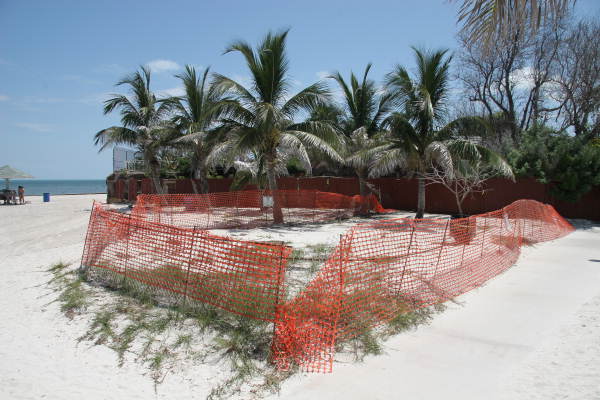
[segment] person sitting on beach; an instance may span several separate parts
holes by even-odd
[[[25,204],[25,198],[24,200],[25,191],[23,186],[18,186],[18,190],[19,202],[21,204]]]

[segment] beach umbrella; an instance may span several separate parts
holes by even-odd
[[[6,189],[9,189],[9,183],[10,179],[30,179],[34,177],[26,173],[9,166],[8,164],[4,166],[0,167],[0,179],[5,179],[6,183]]]

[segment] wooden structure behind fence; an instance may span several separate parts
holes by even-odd
[[[600,220],[600,187],[595,187],[577,202],[569,202],[558,200],[550,195],[551,184],[541,184],[533,178],[520,178],[515,182],[503,179],[492,179],[487,182],[485,193],[470,194],[463,204],[463,210],[468,214],[477,214],[499,209],[519,199],[533,199],[553,206],[563,216],[569,218],[584,218],[592,220]],[[415,210],[417,202],[417,181],[412,179],[378,178],[369,181],[377,191],[384,208],[407,210]],[[350,177],[283,177],[278,180],[279,190],[310,189],[353,196],[359,192],[358,179]],[[154,194],[153,185],[149,179],[121,178],[107,183],[108,197],[109,201],[134,201],[138,194]],[[430,184],[426,190],[426,212],[453,214],[458,212],[453,194],[440,184]],[[179,193],[193,193],[192,183],[190,179],[164,179],[163,183],[170,194]],[[224,178],[222,179],[209,179],[210,193],[228,192],[233,179]],[[248,185],[245,190],[255,190],[256,186]]]

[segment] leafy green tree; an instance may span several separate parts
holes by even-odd
[[[137,71],[118,82],[116,86],[127,85],[130,90],[130,96],[117,94],[104,102],[104,114],[108,114],[117,109],[120,113],[122,126],[115,126],[98,131],[94,137],[94,144],[101,146],[99,152],[115,144],[125,144],[136,148],[142,154],[145,167],[154,185],[156,192],[162,194],[164,190],[160,181],[160,167],[159,154],[161,150],[168,146],[177,133],[168,120],[173,105],[164,99],[158,99],[150,89],[151,73],[147,67],[142,66],[141,71]]]
[[[307,121],[298,123],[293,120],[301,111],[309,112],[314,108],[329,101],[330,95],[324,84],[319,82],[305,88],[294,95],[289,97],[290,81],[288,75],[288,62],[286,54],[286,39],[288,30],[277,34],[269,33],[259,44],[255,50],[245,41],[233,42],[224,53],[237,52],[242,53],[251,76],[251,88],[247,88],[232,79],[218,74],[214,74],[214,83],[219,89],[232,95],[233,99],[224,101],[226,116],[223,120],[223,131],[227,132],[227,139],[214,148],[209,158],[215,162],[242,157],[250,157],[257,165],[264,166],[261,170],[266,173],[269,189],[275,194],[277,189],[277,172],[281,163],[280,156],[282,152],[291,153],[303,163],[309,173],[311,166],[305,146],[317,148],[336,159],[340,159],[333,147],[328,143],[336,140],[335,131],[329,123],[318,121]],[[274,195],[273,218],[276,223],[283,223],[283,216],[278,196]]]
[[[600,146],[595,145],[593,141],[587,141],[581,137],[574,137],[562,132],[557,132],[547,127],[536,126],[523,134],[520,144],[509,153],[508,159],[517,175],[533,177],[542,183],[551,184],[551,194],[558,199],[569,201],[577,201],[595,186],[600,185]]]
[[[451,178],[454,173],[453,158],[465,160],[484,160],[506,175],[511,175],[510,167],[500,156],[489,149],[477,143],[471,138],[486,129],[486,125],[482,119],[475,117],[458,118],[439,129],[445,118],[449,76],[449,68],[451,57],[446,57],[446,51],[425,52],[414,48],[417,65],[417,76],[413,79],[404,67],[398,66],[387,78],[387,85],[400,102],[404,113],[393,113],[384,123],[389,129],[385,144],[370,150],[376,156],[370,167],[370,176],[379,176],[389,174],[399,167],[412,172],[416,175],[418,183],[418,197],[416,218],[422,218],[425,210],[425,189],[427,178],[426,174],[433,164]]]
[[[195,68],[188,65],[182,74],[176,75],[183,83],[186,92],[183,96],[172,98],[176,115],[173,120],[177,127],[184,132],[183,136],[176,139],[177,143],[186,145],[192,150],[191,164],[192,178],[199,181],[199,189],[194,180],[192,180],[195,193],[208,193],[207,167],[206,162],[208,155],[218,139],[217,131],[217,124],[223,113],[222,95],[214,85],[210,85],[208,81],[209,68],[206,68],[200,78],[196,73]]]

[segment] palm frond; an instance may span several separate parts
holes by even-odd
[[[334,160],[341,163],[343,160],[337,152],[331,145],[321,138],[311,133],[295,130],[287,130],[281,134],[288,134],[293,135],[299,139],[304,145],[321,151],[327,155]]]
[[[208,155],[206,159],[206,165],[213,168],[217,166],[223,166],[227,167],[232,165],[239,153],[239,149],[237,140],[233,139],[229,139],[214,146],[211,151]]]
[[[279,150],[283,155],[282,159],[288,161],[290,157],[295,157],[298,159],[308,175],[312,175],[312,166],[306,148],[300,139],[295,136],[291,134],[283,134],[281,138]]]
[[[477,116],[468,116],[464,117],[461,117],[454,120],[449,123],[436,133],[437,140],[447,140],[453,138],[460,138],[467,139],[473,137],[487,137],[492,132],[492,128],[489,122],[484,118]]]
[[[134,146],[137,144],[137,136],[136,132],[130,129],[123,127],[114,126],[109,128],[101,130],[94,135],[94,145],[101,145],[99,152],[103,151],[109,146],[115,144],[124,144]]]
[[[575,4],[577,0],[462,0],[458,15],[458,22],[462,24],[461,32],[467,36],[470,42],[482,41],[487,46],[496,38],[516,29],[524,30],[528,28],[535,32],[543,22],[556,20],[563,15]]]
[[[183,135],[173,140],[174,143],[192,143],[196,144],[198,143],[202,143],[206,140],[208,136],[208,132],[204,132],[200,131],[202,132],[195,132]]]
[[[512,169],[506,160],[497,153],[492,150],[468,140],[460,139],[455,139],[447,142],[446,147],[455,160],[463,160],[469,163],[480,163],[490,169],[494,170],[499,175],[510,179],[514,179],[514,175]]]
[[[307,111],[309,112],[321,105],[327,104],[331,96],[327,86],[322,82],[318,82],[305,88],[288,100],[281,108],[282,113],[291,119],[298,111]]]
[[[443,171],[452,179],[454,172],[454,164],[453,160],[452,153],[445,143],[436,141],[429,143],[426,149],[425,156],[427,160],[442,168]]]
[[[343,137],[343,136],[339,134],[337,127],[330,122],[326,121],[316,121],[308,120],[303,122],[291,124],[285,127],[285,130],[301,131],[310,133],[318,137],[334,148],[338,148]]]
[[[223,75],[217,73],[213,73],[213,77],[212,84],[217,88],[223,93],[230,91],[242,101],[251,104],[256,103],[257,99],[253,96],[251,92],[241,84]]]
[[[405,152],[398,148],[389,148],[378,153],[371,162],[369,168],[369,177],[376,177],[388,175],[393,172],[398,168],[402,168],[408,164]]]

